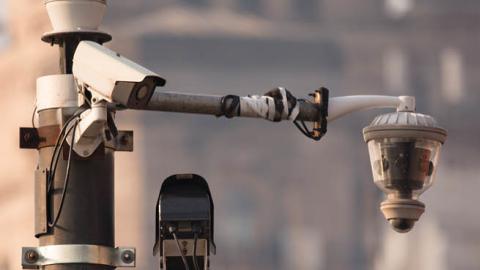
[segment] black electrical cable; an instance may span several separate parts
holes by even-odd
[[[71,122],[72,121],[78,117],[87,109],[83,108],[79,108],[65,123],[60,132],[57,138],[56,144],[55,144],[53,153],[48,172],[48,179],[47,191],[51,191],[51,186],[53,182],[60,153],[60,149],[61,149],[65,141],[67,136],[65,135],[64,137],[64,134],[67,130],[67,128]],[[69,131],[72,128],[70,127]]]
[[[181,258],[184,264],[186,270],[190,270],[187,260],[185,256],[182,251],[180,244],[175,232],[171,226],[170,228],[171,234],[172,234],[176,242],[178,250],[181,256]]]
[[[309,131],[304,122],[305,121],[301,121],[302,125],[301,127],[300,124],[296,121],[293,122],[298,129],[299,130],[307,137],[312,139],[311,131]]]
[[[66,187],[68,184],[69,175],[71,159],[71,155],[73,154],[73,150],[75,130],[77,126],[79,121],[78,117],[87,109],[82,107],[73,113],[73,114],[65,123],[60,132],[53,150],[52,156],[48,173],[47,182],[47,192],[50,193],[52,188],[59,159],[61,150],[66,141],[69,134],[73,131],[72,140],[70,147],[70,150],[67,163],[67,170],[64,183],[64,187],[58,212],[53,222],[49,221],[47,225],[51,228],[55,226],[58,221],[63,205],[65,197]],[[70,126],[70,123],[74,120],[78,121],[74,125]]]
[[[194,239],[193,256],[193,261],[195,270],[200,270],[198,265],[197,256],[196,257],[198,235],[197,233],[194,233]]]
[[[76,125],[68,127],[70,128],[61,131],[58,138],[53,151],[49,170],[48,179],[47,191],[51,191],[52,185],[54,180],[57,167],[60,156],[61,150],[66,141],[67,138],[70,133]],[[67,124],[66,123],[65,127],[69,125]]]
[[[70,146],[67,163],[66,171],[63,189],[62,193],[59,207],[54,219],[53,222],[48,222],[48,226],[51,228],[55,227],[58,221],[62,211],[65,199],[69,181],[70,170],[71,166],[71,161],[73,150],[73,146],[75,139],[76,128],[78,124],[78,119],[77,121],[73,126],[73,127],[69,129],[65,136],[69,136],[67,135],[73,130]]]
[[[33,111],[31,119],[33,129],[34,128],[36,128],[35,123],[35,116],[37,111],[37,107],[35,104]]]
[[[293,122],[294,124],[302,134],[311,139],[312,139],[312,134],[307,127],[304,121],[300,120],[301,121],[295,120]],[[297,99],[297,102],[301,102],[312,103],[308,100],[304,99]],[[299,122],[303,125],[301,125],[297,122]]]
[[[308,130],[308,128],[303,120],[299,122],[302,124],[302,125],[304,129],[304,130]]]

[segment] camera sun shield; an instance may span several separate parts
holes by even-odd
[[[400,111],[398,112],[381,115],[375,118],[371,125],[363,130],[365,140],[368,146],[374,183],[387,195],[387,200],[381,204],[381,209],[385,217],[397,232],[408,232],[424,212],[425,206],[422,202],[418,201],[419,196],[433,184],[437,164],[439,159],[440,149],[446,139],[447,133],[443,128],[439,127],[434,119],[430,116],[408,111]]]
[[[74,55],[72,68],[73,74],[80,91],[88,90],[95,96],[99,98],[126,108],[140,109],[147,105],[156,88],[166,85],[166,81],[157,74],[138,64],[124,57],[118,53],[92,41],[81,41],[77,47]]]

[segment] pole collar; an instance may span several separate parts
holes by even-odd
[[[49,245],[51,246],[31,247],[22,247],[22,269],[36,269],[47,265],[70,264],[86,264],[101,265],[115,267],[135,267],[136,261],[136,252],[135,248],[130,248],[122,247],[114,248],[105,246],[93,245]]]

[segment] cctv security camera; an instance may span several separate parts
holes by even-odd
[[[373,176],[375,184],[387,194],[387,200],[381,203],[381,209],[385,217],[396,231],[402,233],[410,231],[415,223],[424,212],[425,206],[422,202],[418,201],[418,197],[432,185],[439,157],[440,149],[446,138],[447,134],[445,130],[437,125],[436,121],[430,116],[409,111],[398,111],[398,112],[381,115],[375,118],[371,125],[363,130],[364,138],[368,145]]]
[[[160,252],[161,260],[161,268],[168,269],[190,269],[203,270],[209,268],[209,260],[210,250],[215,254],[214,231],[214,206],[212,196],[207,182],[203,177],[193,174],[177,174],[167,178],[162,184],[156,208],[156,240],[154,248],[154,255]]]
[[[101,45],[91,41],[81,41],[76,50],[73,61],[73,73],[80,91],[89,90],[93,97],[97,99],[105,100],[112,103],[129,108],[141,108],[147,105],[156,87],[165,85],[166,81],[155,73],[141,66],[113,51]]]

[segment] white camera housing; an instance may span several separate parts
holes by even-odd
[[[141,66],[113,51],[97,43],[90,41],[81,41],[76,50],[73,61],[73,74],[81,91],[89,90],[94,98],[100,99],[130,108],[141,108],[147,105],[156,87],[165,85],[166,81],[155,73]]]

